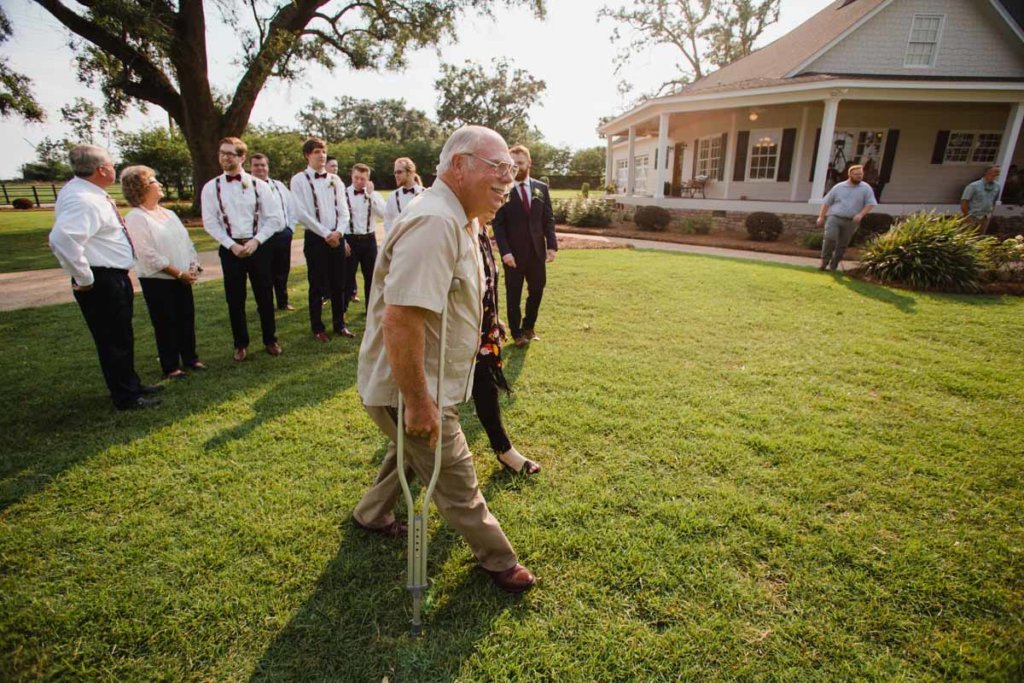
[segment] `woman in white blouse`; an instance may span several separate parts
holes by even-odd
[[[198,258],[188,232],[175,213],[160,206],[158,202],[164,195],[153,169],[142,165],[125,168],[120,176],[124,198],[134,207],[124,219],[133,243],[136,259],[136,268],[155,334],[160,363],[167,379],[182,379],[186,377],[183,366],[199,371],[207,368],[199,359],[196,351],[194,302],[192,288],[197,280]]]

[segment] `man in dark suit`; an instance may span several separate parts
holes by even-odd
[[[534,329],[546,281],[546,263],[553,262],[557,251],[554,216],[548,186],[544,183],[530,178],[529,173],[532,163],[528,149],[521,145],[510,148],[510,154],[517,167],[516,183],[511,190],[509,200],[499,209],[493,221],[493,229],[504,266],[508,325],[515,344],[520,347],[538,338]],[[528,292],[524,319],[520,307],[524,281]]]

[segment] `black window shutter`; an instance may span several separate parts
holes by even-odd
[[[727,153],[728,133],[723,133],[721,137],[720,157],[717,181],[723,181],[725,176],[725,164],[727,157]]]
[[[888,183],[891,178],[891,173],[900,133],[899,129],[889,129],[887,133],[887,137],[885,146],[879,171],[879,183]]]
[[[809,181],[813,182],[814,178],[816,162],[818,154],[821,135],[821,129],[817,127],[816,132],[815,141],[813,147],[812,157],[811,159]]]
[[[697,169],[699,154],[699,139],[695,139],[693,147],[693,155],[692,166],[691,179],[696,178],[697,173]]]
[[[733,180],[741,182],[745,180],[746,165],[750,131],[739,131],[737,135],[735,161],[733,173]]]
[[[794,128],[788,128],[783,130],[780,152],[779,163],[776,180],[779,182],[790,182],[792,164],[797,130]]]
[[[656,171],[658,169],[658,165],[659,157],[660,146],[655,148],[654,163],[653,167]]]
[[[951,131],[947,130],[940,130],[937,134],[932,156],[930,164],[942,164],[944,159],[945,152],[947,147]]]

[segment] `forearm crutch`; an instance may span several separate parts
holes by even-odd
[[[443,411],[441,398],[443,389],[448,308],[447,296],[440,321],[438,376],[435,395],[439,413],[439,429],[437,443],[435,447],[433,468],[420,508],[417,512],[414,498],[410,489],[405,472],[404,451],[405,444],[404,423],[404,403],[402,395],[399,391],[398,406],[397,465],[399,479],[408,510],[408,523],[407,586],[412,596],[412,618],[410,635],[417,637],[423,635],[420,611],[423,594],[427,587],[427,560],[429,505],[441,469],[443,434]],[[455,291],[458,287],[458,281],[453,279],[449,292]]]

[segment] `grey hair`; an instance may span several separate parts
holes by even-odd
[[[155,172],[152,168],[142,165],[134,165],[123,169],[120,175],[123,195],[130,205],[134,207],[140,206],[145,195],[148,190],[150,180],[155,178]]]
[[[440,176],[450,170],[452,161],[455,156],[461,154],[472,154],[478,149],[481,141],[489,135],[496,135],[495,131],[483,126],[467,125],[458,129],[447,139],[441,151],[439,162],[436,168],[436,175]]]
[[[107,150],[101,147],[92,145],[78,145],[71,149],[69,153],[69,160],[75,175],[79,177],[89,177],[101,166],[112,163],[112,159]]]

